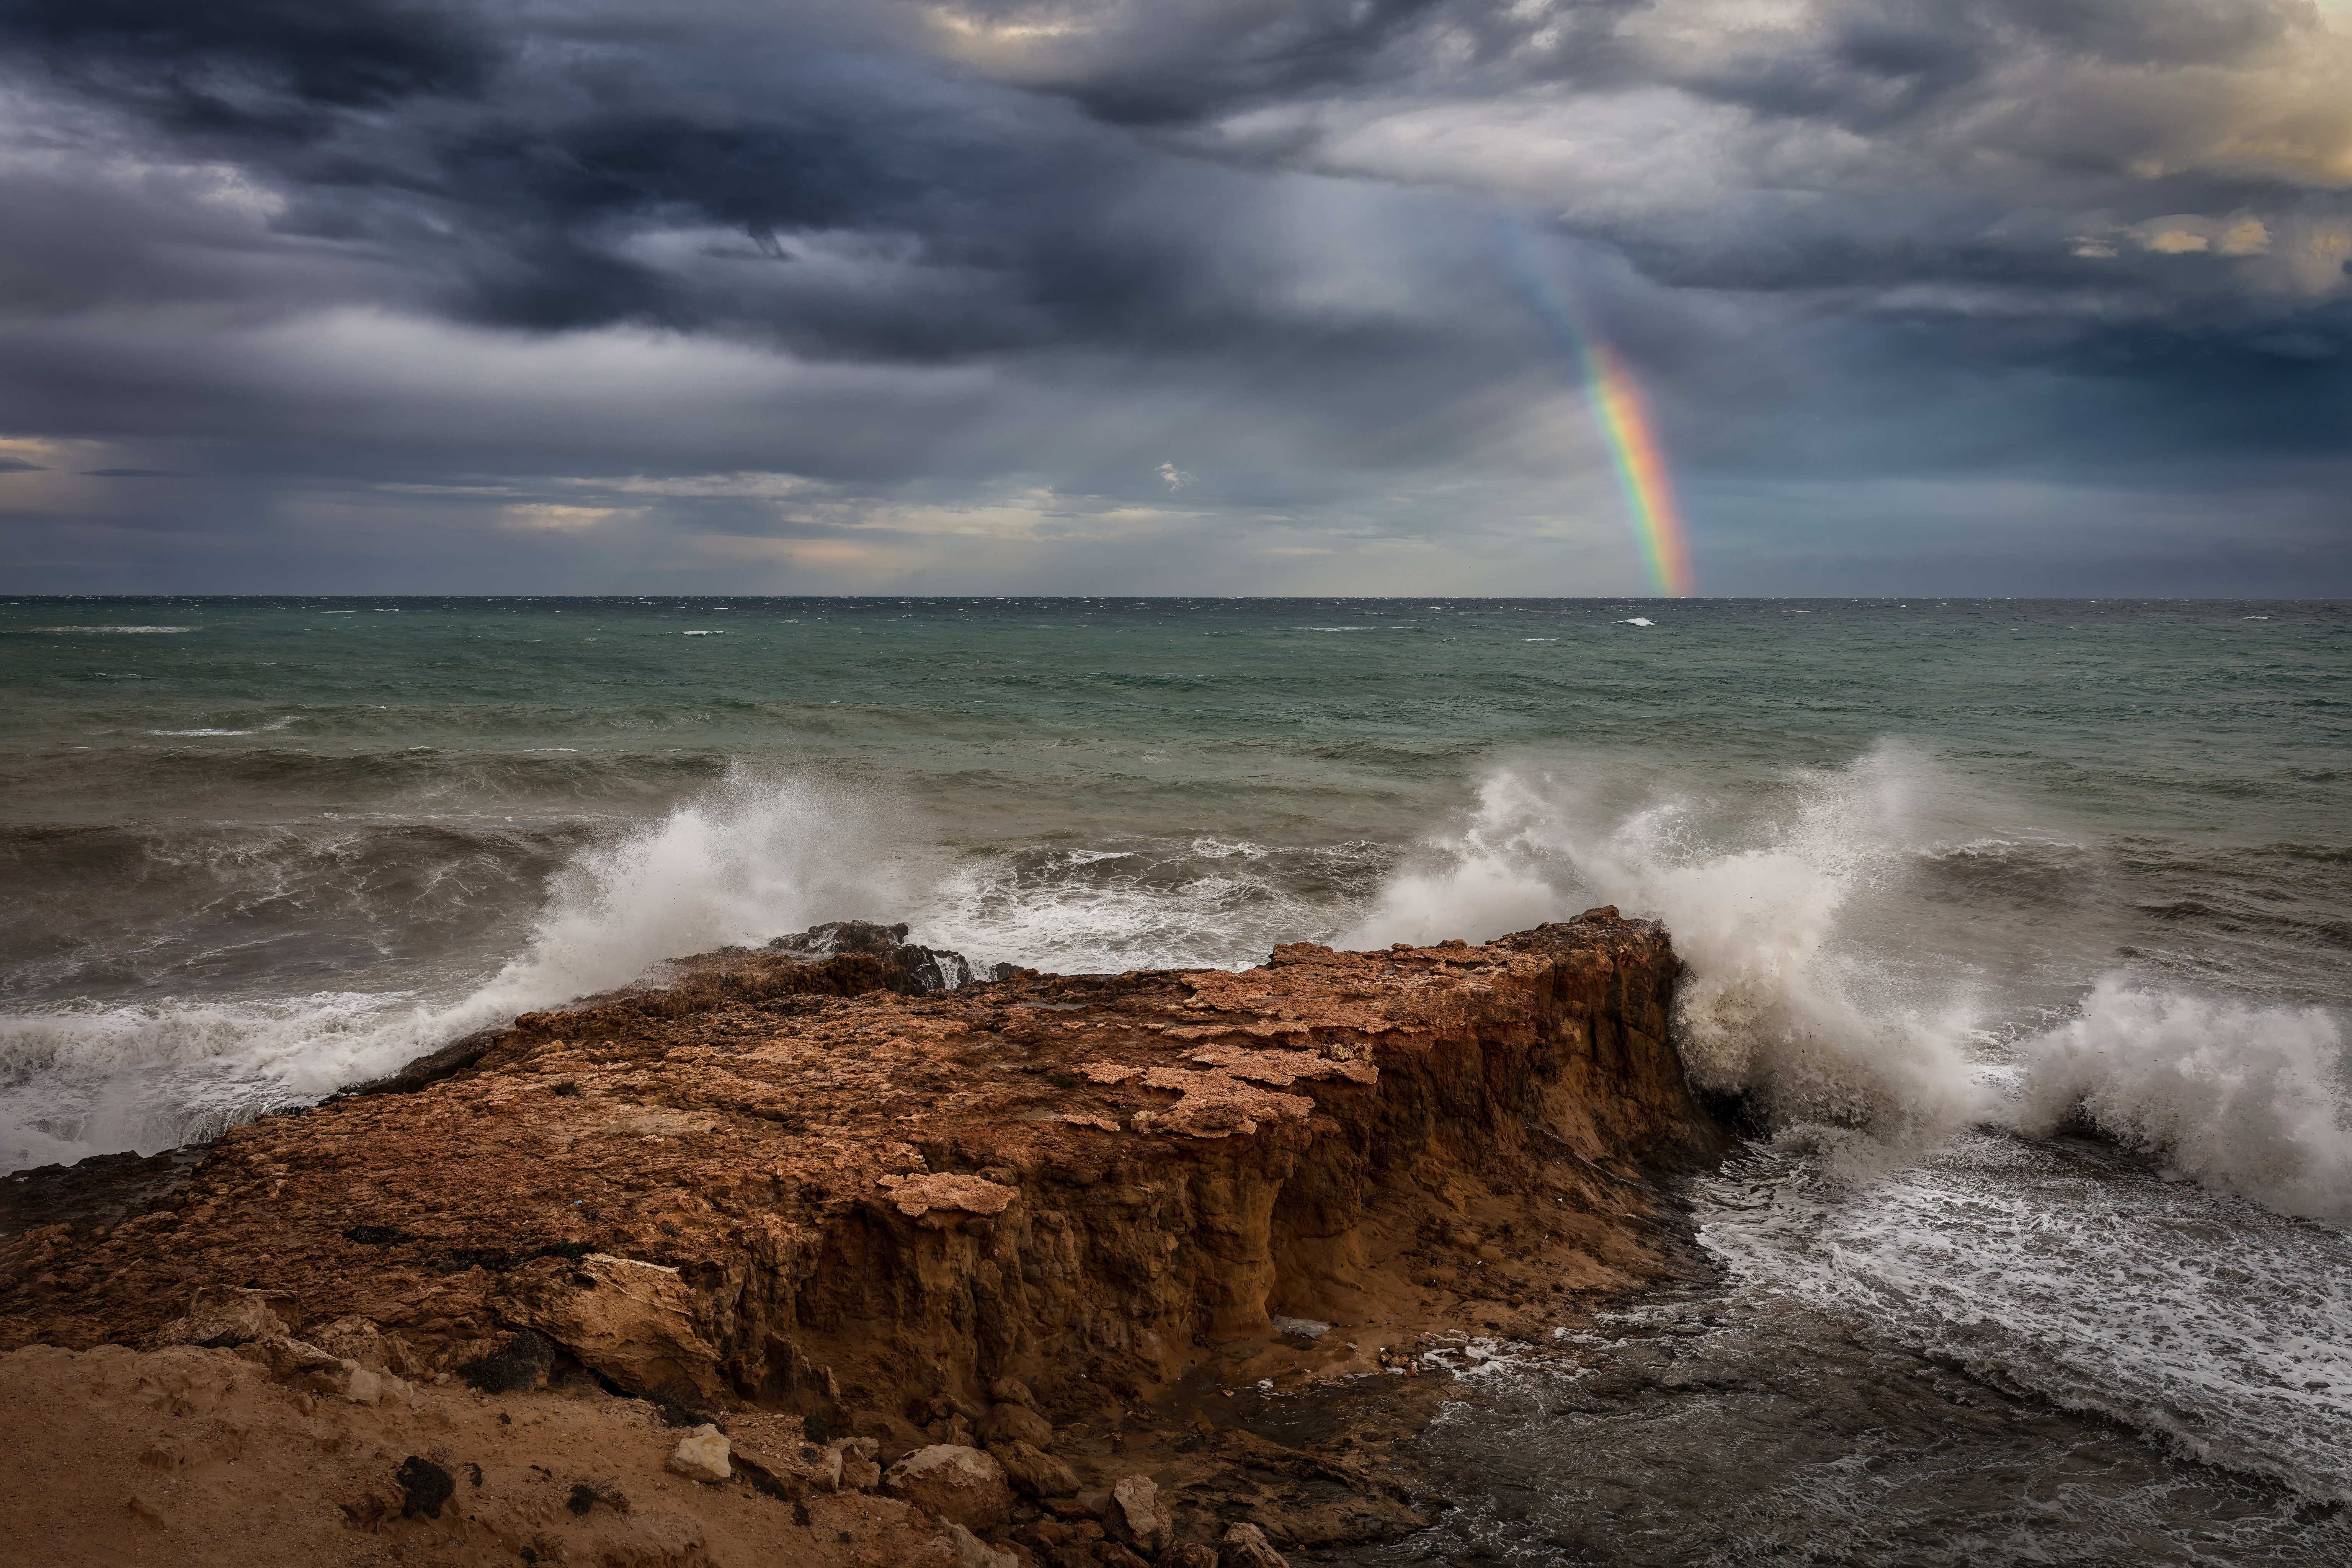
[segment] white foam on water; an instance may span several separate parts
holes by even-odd
[[[189,633],[204,629],[194,626],[49,626],[10,628],[4,629],[30,634],[110,634],[149,635]]]
[[[630,981],[666,958],[764,941],[827,919],[888,914],[906,900],[875,802],[806,782],[777,784],[740,777],[709,796],[581,856],[557,879],[544,908],[511,959],[488,976],[442,994],[338,992],[260,1000],[157,1003],[0,1016],[0,1167],[17,1168],[129,1148],[146,1152],[205,1136],[273,1106],[299,1103],[388,1070],[474,1029]]]
[[[2198,1459],[2272,1477],[2316,1500],[2352,1501],[2352,1237],[2183,1183],[2168,1183],[2126,1158],[1978,1131],[1956,1138],[1925,1160],[1859,1182],[1841,1177],[1802,1146],[1759,1152],[1704,1184],[1701,1239],[1750,1284],[1855,1320],[2003,1385],[2130,1423]]]
[[[1066,973],[1167,967],[1244,968],[1263,962],[1277,942],[1328,938],[1390,862],[1385,847],[1363,841],[1293,848],[1202,837],[1116,849],[1076,848],[982,854],[950,870],[911,919],[919,942],[957,950],[980,965],[1003,961]]]
[[[151,730],[146,732],[152,735],[169,737],[194,737],[241,736],[281,731],[297,721],[297,717],[288,716],[257,727],[246,729],[202,728],[177,730]]]

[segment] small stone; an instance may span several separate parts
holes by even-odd
[[[1273,1549],[1259,1526],[1248,1523],[1234,1523],[1226,1531],[1217,1560],[1218,1568],[1289,1568],[1286,1559]]]
[[[1036,1406],[1034,1395],[1024,1383],[1010,1377],[1002,1377],[991,1384],[989,1390],[990,1399],[998,1404],[1015,1404],[1034,1410]]]
[[[666,1463],[670,1471],[707,1484],[723,1484],[731,1479],[731,1444],[715,1425],[704,1424],[678,1442]]]
[[[347,1373],[341,1395],[348,1401],[357,1405],[372,1406],[377,1404],[383,1394],[383,1381],[379,1374],[350,1363],[346,1363]]]
[[[442,1467],[421,1456],[412,1455],[404,1460],[394,1478],[403,1493],[402,1515],[406,1518],[424,1517],[439,1519],[442,1507],[455,1493],[455,1479]]]
[[[1162,1552],[1157,1560],[1157,1568],[1217,1568],[1218,1555],[1214,1548],[1196,1542],[1181,1542],[1171,1545]]]

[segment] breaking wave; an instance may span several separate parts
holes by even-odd
[[[1679,1041],[1694,1081],[1704,1089],[1749,1098],[1779,1125],[1811,1122],[1913,1131],[1957,1127],[1982,1112],[1987,1100],[1969,1053],[1975,1011],[1966,976],[1916,973],[1853,938],[1856,916],[1885,910],[1886,888],[1932,840],[1918,796],[1933,776],[1920,758],[1888,747],[1842,771],[1801,775],[1771,792],[1778,812],[1673,790],[1596,786],[1562,771],[1507,770],[1490,777],[1465,829],[1392,881],[1347,940],[1357,946],[1465,935],[1477,941],[1605,903],[1664,921],[1689,969],[1678,995]]]
[[[2076,1123],[2158,1158],[2176,1173],[2294,1214],[2340,1220],[2352,1214],[2352,1061],[2339,1017],[2327,1007],[2264,1005],[2177,985],[2161,963],[2143,973],[2114,970],[2115,940],[2156,917],[2132,901],[2132,868],[2023,822],[2011,805],[1904,747],[1885,745],[1841,770],[1795,772],[1732,794],[1692,792],[1665,776],[1513,768],[1491,775],[1464,825],[1397,872],[1343,940],[1346,945],[1490,937],[1606,902],[1665,922],[1688,968],[1678,994],[1679,1045],[1696,1087],[1743,1100],[1768,1128],[1868,1161],[1983,1123],[2039,1134]]]
[[[2046,1134],[2070,1123],[2084,1124],[2157,1159],[2171,1173],[2260,1201],[2284,1213],[2343,1222],[2352,1217],[2352,1094],[2343,1028],[2326,1009],[2269,1007],[2144,987],[2123,974],[2101,978],[2076,1018],[2029,1042],[2014,1123],[2029,1134]]]
[[[631,980],[667,957],[757,942],[833,917],[888,911],[904,900],[879,805],[807,781],[779,784],[743,778],[653,823],[582,849],[551,880],[541,910],[496,971],[428,974],[413,986],[371,992],[335,990],[255,1000],[156,1000],[0,1016],[0,1162],[12,1169],[127,1148],[147,1152],[215,1134],[225,1126],[381,1073],[469,1030]]]

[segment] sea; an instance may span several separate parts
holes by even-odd
[[[1686,963],[1675,1022],[1693,1081],[1741,1119],[1741,1152],[1684,1183],[1707,1277],[1587,1312],[1528,1342],[1463,1330],[1431,1352],[1461,1394],[1399,1459],[1426,1479],[1437,1522],[1403,1541],[1306,1558],[1355,1563],[2352,1563],[2352,604],[2300,601],[281,597],[0,599],[0,1167],[176,1146],[372,1076],[470,1029],[630,980],[660,960],[851,917],[897,922],[972,960],[1073,972],[1260,963],[1276,942],[1479,941],[1604,903],[1666,922]]]

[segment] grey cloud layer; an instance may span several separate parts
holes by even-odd
[[[2290,0],[1183,0],[1085,5],[436,4],[4,0],[0,274],[0,458],[47,470],[77,441],[105,465],[244,476],[233,490],[131,501],[50,493],[7,514],[68,576],[108,558],[95,528],[332,514],[372,484],[419,484],[395,508],[501,518],[474,536],[484,559],[635,561],[681,528],[789,539],[915,537],[890,519],[1051,494],[971,548],[1100,532],[1133,590],[1212,538],[1241,579],[1265,538],[1313,571],[1318,527],[1339,553],[1367,538],[1603,537],[1614,523],[1596,445],[1563,422],[1560,372],[1496,238],[1514,228],[1643,370],[1687,474],[1700,540],[1759,584],[1813,550],[1801,506],[1741,502],[1742,487],[1856,479],[1846,505],[1880,507],[1903,477],[2000,473],[2074,487],[2113,520],[2140,487],[2228,492],[2257,479],[2282,573],[2344,572],[2340,453],[2352,356],[2352,61],[2344,27]],[[834,500],[735,497],[588,495],[582,483],[756,471],[797,473]],[[326,525],[264,522],[323,563],[343,561]]]

